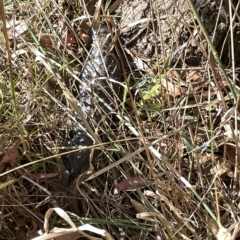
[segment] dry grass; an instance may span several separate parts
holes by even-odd
[[[89,18],[85,7],[73,2],[63,5],[54,1],[8,2],[4,3],[7,22],[15,19],[15,25],[9,28],[1,27],[3,31],[0,36],[0,115],[1,191],[0,209],[1,213],[1,239],[30,239],[36,236],[39,229],[43,229],[44,215],[50,208],[57,207],[67,211],[73,223],[79,226],[90,224],[109,233],[108,239],[161,239],[236,239],[238,231],[239,203],[239,175],[238,171],[239,149],[239,135],[238,131],[239,105],[238,99],[233,99],[238,92],[236,84],[238,70],[235,65],[228,69],[219,68],[214,58],[197,67],[188,67],[181,58],[182,66],[169,66],[169,55],[159,54],[153,72],[130,68],[131,62],[126,56],[126,50],[120,41],[115,46],[123,67],[123,83],[126,87],[123,96],[116,96],[113,109],[118,120],[110,122],[103,119],[102,124],[94,123],[108,137],[105,145],[98,142],[91,149],[103,149],[92,161],[95,167],[94,175],[84,175],[69,186],[66,179],[67,174],[61,160],[64,148],[63,130],[69,129],[77,122],[74,111],[80,114],[74,95],[74,82],[78,77],[87,54],[86,50],[89,46],[88,37],[85,33],[88,27],[87,22],[98,25],[99,21],[100,7],[94,14],[94,18]],[[55,215],[50,220],[50,228],[56,227],[69,228],[68,223]],[[232,90],[224,78],[223,69],[227,72],[230,79],[234,79]],[[4,40],[4,30],[10,40],[8,45]],[[158,29],[151,29],[159,38],[160,25]],[[93,12],[93,6],[88,6],[88,12]],[[208,59],[205,49],[201,53]],[[96,237],[96,228],[91,235]],[[110,23],[117,17],[112,16]]]

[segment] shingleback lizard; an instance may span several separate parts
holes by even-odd
[[[112,41],[108,30],[106,26],[102,26],[98,32],[96,32],[92,29],[90,29],[92,37],[92,45],[88,57],[80,75],[80,80],[84,83],[85,87],[81,83],[77,83],[78,93],[77,99],[82,110],[91,126],[92,118],[95,122],[99,122],[101,118],[101,111],[99,111],[99,106],[107,113],[109,110],[100,103],[97,98],[100,97],[106,104],[111,105],[111,101],[109,96],[114,96],[114,92],[119,89],[119,85],[116,82],[120,81],[120,65],[117,56],[111,51],[106,51]],[[69,172],[69,179],[73,179],[88,169],[89,165],[90,150],[88,149],[66,154],[62,156],[62,160],[66,168]],[[65,145],[66,147],[75,146],[90,146],[93,144],[93,140],[86,131],[76,127],[71,133]]]

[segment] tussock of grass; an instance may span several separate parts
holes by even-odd
[[[203,48],[202,53],[205,58],[202,66],[192,67],[185,64],[181,51],[154,56],[158,61],[147,71],[131,68],[133,65],[122,41],[114,42],[116,52],[121,62],[124,92],[120,95],[111,96],[112,104],[107,106],[114,118],[105,113],[99,123],[93,121],[88,125],[75,97],[74,87],[87,56],[87,50],[90,46],[87,31],[90,23],[96,27],[107,18],[109,27],[117,16],[106,17],[107,13],[99,4],[94,11],[93,5],[79,6],[73,1],[66,4],[33,1],[29,2],[16,1],[13,3],[5,1],[5,12],[7,21],[14,19],[26,27],[25,31],[9,40],[9,46],[4,39],[4,33],[9,37],[14,28],[8,29],[1,25],[2,30],[0,37],[0,117],[1,191],[0,209],[1,213],[1,239],[29,239],[36,236],[39,229],[43,229],[44,215],[49,208],[58,207],[66,211],[76,226],[90,224],[107,231],[109,238],[121,239],[124,234],[127,239],[215,239],[227,239],[231,233],[234,240],[237,235],[237,226],[232,234],[227,228],[233,229],[238,224],[238,177],[238,158],[239,154],[238,139],[238,109],[237,88],[231,80],[233,74],[231,70],[224,67],[218,58],[207,61],[209,57]],[[91,160],[94,167],[94,175],[85,174],[69,186],[67,182],[68,176],[61,161],[61,156],[64,152],[77,150],[64,148],[65,137],[64,132],[80,125],[79,118],[95,140],[95,145],[90,147],[92,151]],[[55,215],[50,222],[52,227],[68,228],[66,222]],[[171,66],[171,56],[183,65]],[[205,32],[205,37],[214,54],[215,50]],[[101,142],[100,131],[106,137],[106,143]],[[157,28],[150,29],[159,37]],[[92,18],[87,14],[95,12]]]

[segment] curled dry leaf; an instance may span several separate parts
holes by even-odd
[[[96,234],[100,235],[106,238],[106,239],[113,240],[113,237],[106,231],[102,229],[99,229],[90,225],[91,224],[87,224],[77,227],[76,226],[69,216],[63,209],[57,207],[55,208],[48,209],[46,213],[45,212],[44,227],[45,233],[40,236],[34,238],[31,240],[53,240],[51,239],[61,240],[76,239],[81,236],[86,237],[83,239],[93,239],[90,235],[82,231],[87,231]],[[54,211],[62,218],[72,227],[70,228],[53,228],[50,232],[50,228],[49,219],[51,215]]]
[[[81,32],[78,32],[77,36],[80,40],[86,48],[89,47],[90,43],[90,39],[91,40],[89,36],[85,33],[83,31],[79,31]],[[75,36],[76,36],[74,33],[70,33],[67,35],[66,42],[67,45],[72,44],[77,44],[77,41]]]
[[[220,176],[227,172],[231,173],[231,165],[228,163],[226,162],[222,164],[218,164],[211,169],[211,173],[214,173],[218,175],[219,176]]]
[[[187,89],[184,87],[178,82],[173,79],[175,78],[169,79],[171,78],[167,79],[163,76],[161,79],[161,85],[159,87],[159,91],[162,92],[167,92],[169,95],[174,96],[181,96],[185,94]]]
[[[89,36],[85,33],[83,32],[79,32],[78,35],[79,38],[83,43],[86,48],[88,48],[90,44],[91,40]]]
[[[234,165],[234,158],[232,159],[233,161],[232,163],[230,158],[226,161],[223,157],[219,155],[215,155],[215,161],[217,164],[209,171],[213,174],[218,174],[216,175],[221,176],[226,173],[229,177],[233,177],[232,165],[233,167]],[[226,156],[228,156],[227,153]]]
[[[133,199],[131,199],[131,202],[133,206],[136,210],[138,213],[148,212],[148,210],[142,203],[138,202]]]
[[[15,146],[11,147],[6,151],[6,152],[2,160],[2,163],[14,163],[19,159],[19,155],[18,148]]]
[[[69,33],[66,38],[66,44],[68,45],[71,44],[69,45],[73,44],[77,44],[77,41],[74,34],[73,33]]]
[[[132,191],[136,189],[136,187],[141,187],[146,186],[146,183],[142,178],[138,177],[133,177],[132,176],[131,181],[127,179],[124,180],[119,183],[118,186],[120,191]]]
[[[56,50],[56,46],[52,40],[52,39],[50,34],[41,34],[40,39],[40,44],[44,47],[48,48],[52,50]]]
[[[65,40],[65,44],[68,46],[76,46],[78,41],[77,42],[76,35],[78,38],[83,44],[86,48],[88,48],[90,44],[91,40],[89,36],[87,34],[82,31],[81,31],[76,34],[72,33],[67,34],[67,36]],[[64,45],[60,43],[58,44],[55,42],[51,34],[44,33],[40,35],[40,44],[44,47],[48,48],[51,50],[56,50],[57,48],[58,45],[60,49],[64,49]]]
[[[197,82],[202,81],[203,77],[200,71],[198,71],[192,70],[194,71],[189,71],[191,72],[187,73],[186,79],[187,77],[187,80],[192,81],[199,81]]]

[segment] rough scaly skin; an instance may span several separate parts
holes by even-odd
[[[92,38],[93,40],[90,52],[82,71],[80,79],[83,82],[78,84],[78,94],[77,99],[79,100],[79,104],[87,119],[91,126],[92,118],[95,122],[99,122],[101,118],[101,109],[99,112],[99,104],[105,112],[110,111],[105,106],[97,101],[99,96],[106,104],[111,105],[111,101],[108,96],[113,96],[113,91],[118,90],[118,85],[111,82],[111,78],[118,82],[120,79],[120,69],[119,62],[115,54],[111,52],[107,52],[106,49],[111,42],[111,38],[106,38],[109,33],[106,27],[102,27],[98,33],[92,34]],[[63,155],[62,160],[69,173],[71,180],[83,172],[88,169],[89,165],[90,150],[83,150]],[[68,146],[92,146],[93,141],[86,131],[79,129],[74,129],[66,144]]]

